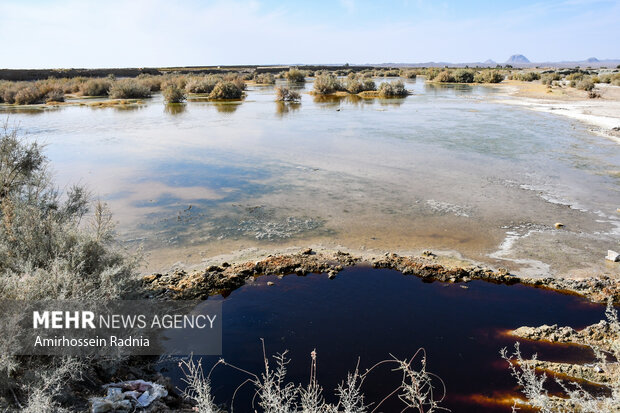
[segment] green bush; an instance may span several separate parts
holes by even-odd
[[[458,69],[454,71],[453,75],[455,82],[460,83],[470,83],[474,82],[475,73],[473,70],[465,69]]]
[[[441,72],[438,68],[435,68],[431,67],[426,69],[425,74],[426,79],[430,81],[435,80],[436,76]]]
[[[301,100],[301,96],[298,92],[290,90],[288,87],[276,87],[275,92],[276,90],[276,101],[287,102],[298,102]]]
[[[496,70],[483,70],[483,71],[476,73],[474,77],[474,82],[479,83],[501,83],[504,79],[504,75],[500,72]]]
[[[127,99],[146,98],[151,96],[151,91],[149,87],[140,83],[137,79],[122,79],[117,81],[112,84],[109,90],[109,94],[110,98],[117,99]]]
[[[393,97],[403,97],[408,95],[408,91],[407,91],[403,82],[399,80],[400,81],[389,82],[385,82],[381,83],[378,89],[379,95],[386,98]]]
[[[314,91],[316,94],[323,95],[330,94],[344,89],[339,79],[333,74],[326,73],[316,76],[314,83]]]
[[[539,80],[541,77],[540,73],[531,71],[529,72],[521,72],[513,74],[512,77],[513,79],[523,81],[530,82],[535,80]]]
[[[304,83],[305,81],[305,73],[300,70],[296,68],[290,68],[288,72],[286,72],[286,78],[289,82],[294,83]]]
[[[80,85],[79,88],[80,93],[85,96],[107,96],[112,83],[107,79],[89,79]]]
[[[377,89],[375,83],[372,79],[366,78],[360,78],[355,77],[351,78],[348,78],[346,82],[346,89],[349,93],[356,94],[360,93],[364,91],[373,91]]]
[[[164,98],[167,103],[180,103],[186,100],[186,96],[183,90],[174,85],[169,85],[163,90],[163,94]]]
[[[444,83],[450,83],[455,82],[455,79],[451,72],[447,70],[444,70],[439,73],[435,76],[433,80],[437,82]]]
[[[243,96],[243,91],[238,84],[232,81],[228,81],[222,80],[216,84],[209,96],[210,99],[239,99]]]

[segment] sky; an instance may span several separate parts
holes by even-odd
[[[464,63],[491,60],[504,63],[511,54],[523,54],[532,62],[577,61],[592,57],[603,59],[620,59],[620,1],[590,0],[453,1],[431,0],[396,0],[392,1],[350,0],[279,1],[269,0],[104,0],[0,0],[0,68],[153,67],[253,64],[403,63],[440,62]]]

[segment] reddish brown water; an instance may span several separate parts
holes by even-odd
[[[223,300],[224,359],[249,371],[259,373],[263,367],[260,337],[265,339],[268,354],[289,350],[292,361],[289,367],[289,380],[306,385],[308,379],[311,350],[316,349],[318,356],[318,378],[329,401],[333,400],[332,391],[361,358],[361,370],[393,355],[400,358],[411,357],[421,346],[427,350],[428,370],[440,376],[447,385],[447,397],[443,405],[455,412],[511,412],[509,405],[498,403],[502,397],[517,395],[515,383],[498,351],[503,347],[511,347],[516,340],[502,332],[524,325],[556,324],[583,327],[603,318],[604,307],[590,303],[581,298],[529,287],[498,285],[478,281],[467,283],[467,290],[458,285],[438,283],[424,283],[420,279],[391,270],[381,270],[359,267],[346,270],[330,281],[325,274],[302,277],[288,276],[281,279],[270,276],[263,277],[235,291]],[[523,342],[522,349],[527,357],[536,351],[542,360],[560,361],[592,361],[592,352],[573,346],[562,346]],[[399,382],[400,376],[386,367],[373,371],[363,389],[369,402],[377,402],[391,392]],[[248,377],[230,368],[218,366],[212,376],[217,403],[229,403],[235,389]],[[235,399],[235,411],[249,411],[253,394],[250,386],[244,386]],[[385,412],[400,411],[398,400],[393,400],[380,410]],[[218,357],[210,357],[205,359],[208,368]],[[168,374],[176,376],[179,372],[172,366]],[[268,281],[276,282],[274,286],[267,286]]]

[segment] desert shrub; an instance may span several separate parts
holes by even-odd
[[[575,73],[570,73],[570,74],[566,76],[566,80],[569,81],[578,81],[583,79],[584,75],[583,73],[579,72],[573,72]]]
[[[600,93],[595,90],[592,90],[588,92],[588,97],[591,98],[599,98],[601,97]]]
[[[401,70],[400,72],[400,76],[404,78],[411,79],[415,79],[417,76],[417,71],[415,70]]]
[[[58,87],[59,88],[54,88],[48,91],[45,98],[46,102],[64,102],[65,95],[63,89]]]
[[[167,74],[161,77],[160,89],[162,90],[169,86],[174,86],[180,89],[185,89],[187,84],[191,77],[185,75],[173,74]]]
[[[479,83],[499,83],[503,81],[504,75],[500,72],[496,70],[483,70],[483,71],[476,73],[474,77],[474,82]]]
[[[426,69],[424,74],[425,74],[426,79],[430,81],[435,80],[436,76],[442,71],[440,69],[432,67]]]
[[[262,74],[257,74],[254,79],[257,84],[265,84],[269,85],[274,84],[276,80],[273,74],[269,73],[260,73]]]
[[[314,81],[314,93],[321,95],[330,94],[344,89],[339,79],[335,75],[326,73],[327,74],[321,74],[316,77]]]
[[[529,82],[536,80],[539,80],[541,77],[540,73],[531,71],[529,72],[520,72],[512,74],[512,78],[516,80],[524,81]]]
[[[304,83],[305,81],[305,76],[304,72],[296,68],[290,68],[288,72],[286,72],[286,78],[289,82],[294,83]]]
[[[191,93],[211,93],[217,83],[220,79],[214,76],[206,76],[202,77],[192,77],[187,80],[185,87],[186,92]]]
[[[589,79],[583,79],[576,84],[577,89],[582,90],[588,91],[592,91],[594,88],[594,83]]]
[[[236,82],[228,81],[223,80],[217,83],[209,95],[209,99],[239,99],[243,96],[243,91]]]
[[[288,87],[276,87],[275,92],[276,90],[276,101],[289,102],[298,102],[301,100],[301,96],[298,92],[290,90]]]
[[[75,77],[77,78],[65,79],[65,81],[61,86],[65,93],[76,93],[80,92],[81,85],[85,82],[87,81],[87,79],[83,77]]]
[[[164,98],[167,103],[180,103],[186,100],[186,96],[182,89],[179,88],[174,85],[169,85],[163,90],[163,94]]]
[[[264,371],[256,374],[231,364],[222,359],[215,363],[208,374],[204,373],[201,361],[195,362],[192,356],[180,362],[179,366],[187,387],[183,396],[194,404],[196,410],[202,413],[215,413],[221,411],[217,406],[211,393],[211,374],[217,366],[222,365],[247,374],[249,378],[244,382],[254,386],[254,396],[250,410],[255,411],[254,400],[264,413],[368,413],[372,404],[373,411],[377,411],[384,402],[392,398],[400,400],[404,409],[397,411],[414,411],[430,413],[447,410],[440,406],[446,395],[445,385],[439,377],[427,370],[427,360],[425,352],[422,348],[410,359],[401,360],[394,358],[382,361],[362,372],[357,365],[335,389],[336,403],[328,403],[323,394],[323,389],[317,378],[317,351],[311,351],[309,380],[306,385],[291,382],[287,379],[289,359],[286,351],[277,354],[271,359],[267,357],[263,343],[263,359]],[[382,400],[376,403],[368,403],[363,392],[363,386],[369,376],[378,366],[388,365],[401,375],[401,383]]]
[[[381,83],[378,89],[379,95],[382,97],[403,97],[408,95],[408,91],[407,91],[403,82],[399,80],[397,81],[389,82],[385,82]]]
[[[11,82],[0,82],[0,103],[6,103],[11,104],[15,103],[15,96],[18,90],[17,86]]]
[[[162,80],[163,80],[162,76],[156,76],[149,74],[144,73],[137,76],[138,81],[144,86],[148,87],[151,92],[156,92],[162,90]]]
[[[439,73],[435,76],[433,80],[437,82],[444,83],[450,83],[455,81],[455,79],[451,72],[447,70],[444,70]]]
[[[82,95],[87,96],[107,96],[111,86],[111,82],[107,79],[91,79],[86,81],[79,86],[79,90]]]
[[[562,79],[561,78],[560,74],[556,73],[548,73],[550,74],[545,74],[541,76],[541,82],[546,85],[552,85],[554,81],[558,81]]]
[[[475,73],[473,70],[465,69],[458,69],[454,71],[453,75],[455,82],[460,83],[470,83],[474,82],[474,79]]]
[[[368,78],[362,78],[354,77],[352,78],[348,78],[346,82],[346,88],[348,92],[353,94],[357,94],[364,91],[372,91],[376,90],[376,84],[372,79]]]
[[[181,392],[182,397],[193,402],[198,412],[203,413],[216,413],[221,411],[215,403],[212,393],[210,373],[205,376],[202,365],[202,358],[195,362],[192,354],[188,359],[183,360],[179,363],[179,367],[183,376],[181,380],[186,384],[186,388]]]
[[[107,206],[101,203],[96,204],[92,215],[89,214],[90,201],[88,192],[82,187],[76,186],[61,194],[52,179],[42,147],[35,142],[28,142],[6,124],[0,130],[0,232],[0,298],[7,300],[80,299],[110,299],[121,298],[130,290],[138,291],[136,272],[138,261],[130,257],[117,247],[114,238],[114,225]],[[83,370],[85,361],[64,357],[28,357],[10,356],[6,346],[11,344],[12,337],[4,336],[0,339],[0,387],[19,395],[25,395],[21,402],[11,399],[11,404],[22,404],[26,412],[64,412],[57,398],[63,392],[67,382],[76,379]],[[97,363],[94,359],[87,363]]]
[[[246,85],[244,79],[244,77],[236,73],[229,73],[231,74],[226,74],[223,78],[224,81],[232,82],[233,83],[242,91],[246,89]]]
[[[110,98],[117,99],[147,98],[151,96],[151,91],[149,87],[140,83],[137,79],[122,79],[117,81],[112,84],[109,90],[109,94]]]
[[[33,104],[44,103],[45,101],[46,92],[40,88],[35,84],[31,84],[24,87],[20,88],[14,96],[14,103],[21,105]]]
[[[600,83],[603,83],[610,84],[612,80],[612,76],[609,74],[605,74],[600,76]]]

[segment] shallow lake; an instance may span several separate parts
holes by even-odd
[[[208,298],[223,301],[223,359],[256,375],[264,369],[260,338],[264,338],[268,356],[289,349],[289,380],[306,385],[308,381],[311,351],[316,349],[319,381],[328,400],[333,400],[333,390],[355,366],[359,357],[362,371],[379,361],[390,358],[390,354],[402,359],[413,356],[418,348],[426,348],[428,360],[427,369],[441,377],[447,386],[447,397],[443,405],[455,412],[510,412],[510,406],[488,403],[489,399],[516,395],[516,385],[499,353],[502,347],[512,347],[516,339],[506,335],[504,331],[524,325],[559,324],[580,328],[604,318],[604,306],[590,303],[581,298],[529,287],[499,285],[478,281],[467,283],[467,289],[455,284],[427,283],[416,277],[403,275],[397,271],[356,267],[343,270],[333,281],[324,274],[313,274],[303,277],[292,275],[280,279],[274,276],[263,276],[224,297]],[[540,359],[554,361],[593,361],[592,352],[578,347],[535,343],[521,341],[523,354],[529,356],[536,351]],[[213,370],[212,383],[217,403],[230,403],[234,391],[248,376],[221,364]],[[372,372],[363,389],[369,402],[378,402],[397,387],[401,375],[385,367]],[[245,385],[235,396],[235,411],[251,411],[252,387]],[[173,377],[177,386],[182,387],[175,364],[171,362],[165,373]],[[400,411],[398,400],[384,405],[380,411]],[[208,371],[218,357],[204,357],[203,362]]]
[[[370,250],[411,251],[418,249],[456,250],[466,256],[529,275],[619,271],[602,260],[607,249],[619,245],[620,151],[617,144],[589,132],[586,126],[558,116],[494,102],[498,90],[485,86],[444,86],[425,84],[423,79],[406,82],[413,94],[403,99],[321,98],[310,96],[311,81],[302,88],[302,104],[275,103],[273,86],[249,86],[244,102],[193,102],[167,107],[158,93],[140,106],[128,108],[93,108],[86,106],[70,106],[44,111],[2,110],[31,137],[48,143],[47,152],[62,188],[76,181],[88,185],[94,195],[109,202],[119,224],[118,231],[130,245],[144,245],[149,270],[165,270],[175,263],[200,264],[203,259],[235,250],[320,244]],[[555,221],[566,224],[561,232],[553,227]]]

